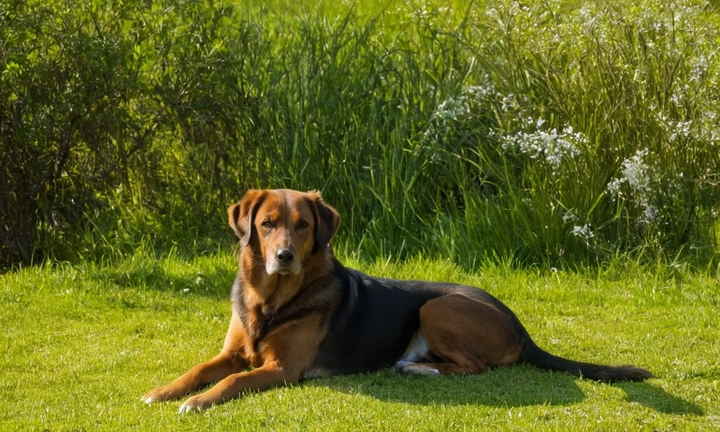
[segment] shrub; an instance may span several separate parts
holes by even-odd
[[[469,44],[484,66],[481,90],[467,85],[456,101],[444,100],[436,113],[441,125],[433,124],[433,137],[442,136],[441,148],[452,142],[465,142],[463,157],[471,166],[458,180],[471,179],[462,190],[476,208],[465,212],[468,235],[479,234],[476,241],[525,259],[557,262],[571,255],[602,258],[618,251],[642,251],[653,257],[690,247],[712,256],[716,240],[720,163],[717,100],[718,95],[717,16],[696,2],[645,2],[638,5],[587,3],[577,10],[564,10],[563,2],[545,2],[523,6],[514,2],[497,2],[485,11],[491,22],[476,26]],[[442,107],[454,104],[463,107],[448,117]]]
[[[558,1],[520,3],[508,0],[455,6],[407,3],[376,9],[368,5],[322,4],[311,10],[277,0],[256,5],[169,0],[159,3],[84,0],[74,3],[30,0],[0,4],[0,164],[0,267],[47,259],[73,259],[128,252],[144,241],[161,251],[171,248],[198,254],[230,236],[224,226],[224,209],[250,187],[318,188],[344,215],[340,247],[372,256],[439,253],[467,265],[486,258],[550,264],[603,259],[619,252],[656,258],[690,250],[712,257],[716,243],[719,192],[717,13],[698,2],[646,0],[634,6],[624,2],[570,4]]]

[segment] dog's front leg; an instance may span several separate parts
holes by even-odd
[[[181,398],[205,385],[217,382],[233,374],[246,369],[249,365],[249,360],[243,355],[246,338],[244,329],[237,313],[233,311],[230,324],[221,353],[208,362],[198,364],[170,383],[164,386],[156,388],[146,393],[141,399],[147,403],[172,400]]]
[[[202,410],[236,397],[248,391],[262,391],[272,387],[299,382],[305,371],[311,366],[317,355],[318,348],[325,335],[326,329],[321,326],[322,314],[311,314],[297,320],[289,322],[279,327],[266,337],[260,345],[260,349],[263,360],[262,366],[250,371],[235,373],[221,380],[209,390],[201,394],[189,398],[180,408],[180,413],[185,413]]]
[[[297,383],[300,377],[297,373],[292,376],[276,362],[272,362],[254,370],[230,375],[220,381],[213,387],[209,390],[201,394],[191,397],[184,402],[178,412],[185,413],[196,411],[200,411],[233,398],[249,390],[260,391],[276,386],[288,383]]]
[[[195,366],[179,377],[168,384],[154,389],[146,393],[141,399],[147,403],[172,400],[181,398],[205,385],[219,381],[238,371],[247,368],[247,362],[239,359],[231,353],[223,352],[208,362],[202,363]]]

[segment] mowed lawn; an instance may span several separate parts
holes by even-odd
[[[693,273],[682,267],[640,268],[628,263],[579,272],[520,270],[488,265],[468,273],[447,262],[418,258],[405,263],[379,262],[370,266],[350,259],[344,262],[378,276],[454,281],[481,286],[510,305],[540,345],[557,354],[581,360],[611,364],[632,363],[650,370],[657,376],[645,383],[601,384],[525,366],[495,369],[479,376],[407,377],[385,370],[376,373],[311,380],[298,385],[245,396],[199,414],[177,415],[179,401],[149,405],[139,401],[144,392],[172,379],[196,363],[219,352],[229,317],[228,291],[235,272],[235,259],[230,253],[185,260],[172,256],[156,259],[141,253],[118,263],[35,267],[0,275],[0,348],[3,354],[0,361],[0,430],[389,430],[718,430],[720,426],[720,319],[718,315],[718,276]]]

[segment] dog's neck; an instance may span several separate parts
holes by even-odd
[[[269,313],[276,312],[295,297],[315,280],[332,272],[334,256],[331,249],[320,251],[308,257],[303,261],[302,270],[297,275],[287,274],[268,274],[262,256],[254,252],[251,247],[246,247],[240,252],[239,263],[243,289],[243,299],[246,305],[250,308],[261,305],[263,310]],[[312,274],[312,279],[307,278]]]
[[[261,305],[269,312],[275,312],[294,297],[300,290],[303,285],[304,271],[296,275],[286,274],[267,274],[262,258],[245,249],[241,254],[239,264],[241,269],[244,302],[251,308],[257,305]]]

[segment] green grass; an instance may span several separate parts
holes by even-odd
[[[406,377],[386,370],[376,373],[311,380],[299,385],[246,396],[196,415],[177,416],[178,402],[146,405],[138,400],[145,391],[172,379],[192,365],[213,356],[220,348],[229,317],[228,291],[235,272],[235,257],[228,252],[186,260],[172,255],[157,259],[140,251],[133,257],[115,263],[44,266],[30,268],[0,275],[0,349],[4,353],[0,360],[0,430],[311,430],[708,430],[720,427],[720,328],[717,272],[694,273],[682,268],[661,267],[648,269],[617,261],[603,268],[576,272],[517,270],[501,266],[485,266],[470,274],[445,261],[417,258],[401,264],[383,260],[370,264],[347,258],[346,263],[379,276],[457,281],[483,287],[512,307],[541,346],[563,356],[604,363],[632,363],[650,369],[657,377],[645,383],[606,385],[523,366],[496,369],[482,375],[461,377]]]
[[[30,0],[0,3],[0,249],[0,293],[0,430],[158,429],[163,430],[316,429],[355,430],[695,430],[720,428],[718,298],[719,181],[720,15],[717,8],[696,0],[574,1],[455,0],[360,2],[271,0],[266,2],[168,0],[148,8],[147,2]],[[198,415],[177,416],[178,402],[147,406],[138,397],[219,351],[229,316],[228,295],[236,260],[226,249],[225,207],[240,198],[247,187],[317,188],[342,213],[344,234],[335,243],[353,264],[378,276],[457,281],[484,287],[514,309],[539,343],[559,355],[602,363],[636,363],[658,375],[647,383],[604,385],[525,367],[496,369],[478,377],[400,377],[390,372],[322,379],[241,398]],[[73,262],[17,269],[19,263]]]

